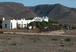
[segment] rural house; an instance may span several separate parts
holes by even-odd
[[[3,16],[2,23],[2,29],[17,29],[18,27],[21,28],[26,28],[28,24],[34,21],[36,21],[40,22],[44,21],[48,22],[48,17],[47,16],[45,17],[35,17],[31,20],[22,19],[20,20],[12,19],[14,20],[6,20]],[[29,27],[30,29],[32,28],[30,27]]]

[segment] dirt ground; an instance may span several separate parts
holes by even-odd
[[[0,34],[0,52],[76,52],[76,36],[72,36],[66,35],[68,36],[62,35],[64,36],[58,35],[46,35],[48,34],[44,35],[37,35],[39,34],[35,35],[21,34]]]

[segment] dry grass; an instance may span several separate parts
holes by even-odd
[[[66,36],[60,36],[56,35],[58,36],[54,35],[29,35],[21,34],[23,35],[19,34],[0,34],[0,52],[76,52],[76,37]],[[66,41],[69,40],[70,39],[70,41]]]

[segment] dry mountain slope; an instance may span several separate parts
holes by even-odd
[[[24,18],[29,18],[37,16],[34,12],[31,11],[26,7],[22,4],[21,3],[9,2],[1,2],[0,5],[0,20],[3,16],[4,17],[8,19],[15,18],[15,19]]]
[[[71,8],[64,6],[60,4],[56,4],[52,5],[48,4],[43,4],[45,5],[39,5],[32,7],[27,7],[31,10],[34,11],[37,15],[42,16],[47,16],[52,20],[57,20],[61,23],[68,24],[75,24],[76,22],[76,8]]]
[[[0,18],[1,20],[3,16],[4,17],[7,19],[16,18],[14,19],[27,18],[25,19],[30,18],[32,18],[36,16],[47,16],[52,20],[57,20],[61,23],[68,24],[75,24],[76,22],[76,8],[71,8],[64,6],[60,4],[56,4],[52,5],[49,4],[39,5],[32,7],[26,7],[22,4],[21,3],[9,2],[0,2]]]

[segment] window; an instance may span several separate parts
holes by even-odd
[[[24,23],[24,27],[27,27],[26,23],[25,25]]]
[[[11,30],[12,28],[12,22],[11,24]]]
[[[7,24],[5,24],[5,28],[7,28]]]

